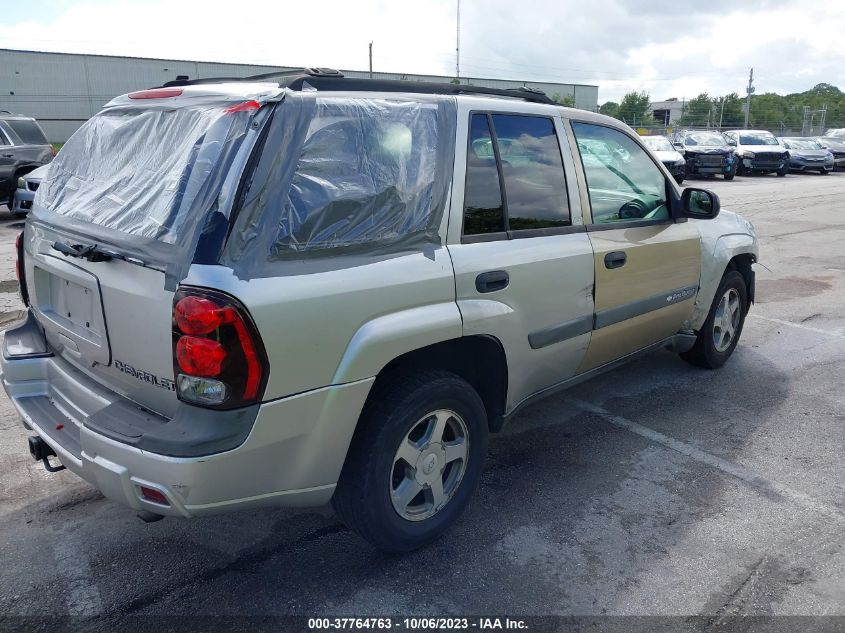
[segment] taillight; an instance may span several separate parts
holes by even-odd
[[[24,265],[24,258],[23,241],[24,233],[23,231],[18,234],[16,241],[16,252],[17,256],[16,261],[16,276],[19,283],[19,290],[21,298],[25,306],[29,306],[28,290],[26,285]]]
[[[228,107],[223,110],[227,113],[234,113],[257,110],[261,107],[257,101],[253,100],[250,100],[235,104]]]
[[[178,290],[174,298],[173,329],[174,372],[176,379],[178,396],[181,400],[202,406],[229,409],[248,405],[260,400],[267,380],[268,368],[265,350],[252,320],[243,305],[231,296],[218,291],[197,288],[183,287]]]

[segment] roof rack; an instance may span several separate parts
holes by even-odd
[[[544,92],[526,86],[502,89],[463,84],[442,83],[399,80],[373,79],[345,77],[339,70],[324,68],[303,68],[305,69],[284,70],[243,77],[219,77],[190,80],[180,79],[165,82],[162,87],[210,84],[228,82],[275,81],[279,86],[297,91],[307,88],[326,91],[359,91],[459,95],[459,94],[515,98],[536,103],[555,104]]]

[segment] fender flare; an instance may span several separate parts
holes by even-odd
[[[460,310],[454,301],[415,307],[375,318],[360,327],[351,338],[334,374],[333,384],[341,384],[376,376],[389,362],[406,353],[448,340],[461,338],[463,329]]]
[[[703,324],[708,314],[720,282],[731,260],[740,255],[747,254],[751,255],[756,259],[758,251],[757,240],[753,235],[746,233],[731,233],[718,237],[715,241],[712,252],[708,255],[703,251],[699,289],[691,316],[684,325],[684,329],[697,331]]]

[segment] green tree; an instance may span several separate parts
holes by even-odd
[[[599,109],[599,113],[616,118],[618,118],[619,108],[619,104],[615,102],[609,101],[601,105]]]
[[[633,91],[624,95],[618,109],[617,118],[632,126],[636,126],[653,124],[654,120],[649,108],[650,104],[650,94],[644,91]]]
[[[700,126],[704,126],[713,125],[713,101],[707,93],[702,93],[690,100],[686,105],[683,117],[681,119],[681,125]]]
[[[561,106],[570,107],[575,107],[575,99],[573,95],[567,95],[563,96],[558,93],[553,94],[550,99]]]
[[[722,127],[739,127],[743,125],[744,119],[743,101],[737,93],[731,93],[715,100],[714,106],[714,118],[717,126],[721,120]]]

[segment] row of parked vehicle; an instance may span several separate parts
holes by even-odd
[[[779,176],[784,176],[790,171],[802,172],[813,171],[826,174],[838,167],[845,167],[845,129],[828,131],[827,136],[815,137],[777,137],[769,131],[744,129],[723,132],[708,130],[679,130],[671,137],[654,135],[643,137],[643,141],[661,160],[679,184],[688,176],[710,176],[721,175],[727,180],[732,180],[735,176],[753,173],[775,173]]]

